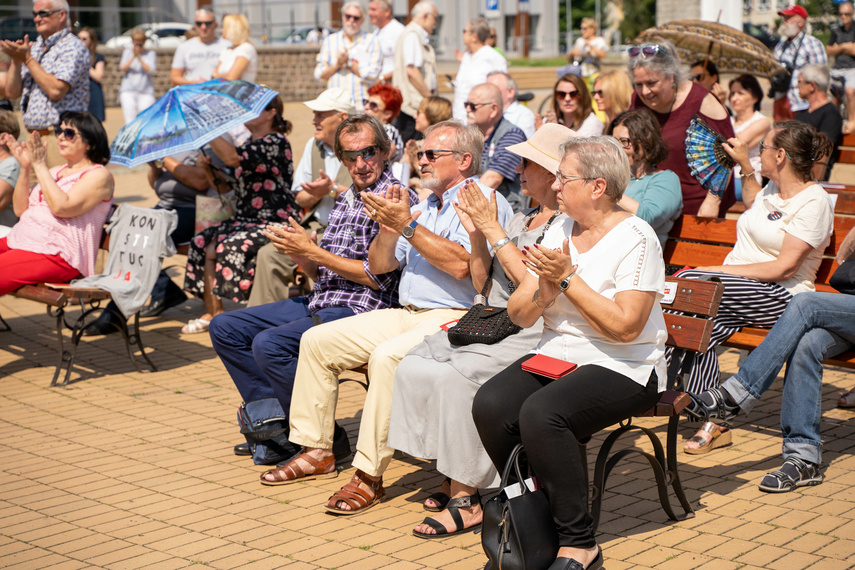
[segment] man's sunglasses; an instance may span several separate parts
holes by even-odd
[[[475,103],[467,101],[463,103],[466,110],[466,111],[470,112],[474,112],[481,106],[489,104],[490,103]]]
[[[197,27],[208,27],[216,25],[216,21],[196,21],[194,22]]]
[[[34,19],[35,17],[46,18],[55,13],[62,11],[63,10],[54,9],[56,10],[44,10],[34,11],[32,12]]]
[[[628,53],[631,59],[640,56],[644,58],[649,58],[655,56],[663,48],[657,44],[645,44],[647,45],[635,46],[629,48]]]
[[[431,149],[427,150],[416,152],[419,162],[425,156],[429,162],[433,162],[439,158],[439,156],[447,154],[456,154],[460,152],[451,150],[440,149],[438,150]]]
[[[77,137],[78,133],[74,129],[70,128],[65,128],[57,127],[53,130],[55,131],[55,135],[58,139],[61,135],[66,141],[73,141]]]
[[[577,90],[569,91],[555,90],[555,96],[559,99],[564,99],[569,96],[573,99],[577,99],[579,97],[579,93]]]
[[[354,15],[344,14],[343,16],[345,20],[360,21],[362,18],[362,16],[358,16]]]
[[[379,151],[378,145],[373,145],[357,150],[345,150],[341,151],[341,160],[344,162],[354,163],[360,156],[365,161],[372,159]]]

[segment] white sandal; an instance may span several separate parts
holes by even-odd
[[[184,334],[193,334],[200,333],[208,331],[210,321],[200,318],[190,320],[187,324],[182,327],[181,332]]]
[[[853,389],[839,399],[837,406],[841,408],[855,408],[855,389]]]

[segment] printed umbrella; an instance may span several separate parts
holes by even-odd
[[[121,128],[111,146],[111,162],[130,168],[177,153],[200,148],[205,144],[252,119],[257,118],[271,100],[278,95],[276,91],[244,81],[213,80],[203,83],[173,87],[150,107],[142,112],[130,123]]]
[[[751,74],[757,76],[771,77],[785,71],[769,49],[758,40],[739,30],[720,23],[695,20],[679,20],[645,30],[634,40],[635,44],[654,44],[663,39],[671,41],[675,46],[682,60],[687,63],[691,63],[699,59],[710,58],[716,65],[720,73]]]
[[[717,196],[722,197],[728,185],[734,164],[734,160],[724,149],[722,145],[727,142],[725,138],[717,133],[704,121],[696,114],[690,123],[685,141],[686,157],[691,175],[697,179],[701,186]]]

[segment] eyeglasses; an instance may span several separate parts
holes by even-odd
[[[759,146],[759,153],[762,154],[766,149],[779,150],[785,150],[785,154],[788,159],[792,160],[789,154],[786,150],[781,147],[776,147],[768,145],[760,141]]]
[[[357,158],[361,157],[365,161],[372,159],[379,151],[378,145],[373,145],[357,150],[341,150],[341,161],[351,163],[356,162]]]
[[[72,128],[65,128],[57,127],[53,130],[55,131],[55,135],[58,139],[61,135],[66,141],[73,141],[79,133]]]
[[[449,154],[458,154],[460,151],[456,151],[444,149],[430,149],[426,150],[417,152],[417,159],[421,162],[422,157],[426,157],[429,162],[433,162],[439,158],[439,156]]]
[[[363,99],[363,107],[367,107],[373,111],[377,111],[379,110],[379,106],[377,102],[371,101],[368,99]]]
[[[563,187],[566,183],[571,181],[577,179],[588,181],[594,180],[597,178],[589,178],[581,176],[575,175],[569,175],[562,173],[559,169],[555,173],[556,181]]]
[[[850,11],[848,12],[839,12],[839,16],[842,17],[852,17],[853,13],[854,12]]]
[[[696,82],[700,82],[703,77],[703,74],[696,74],[698,75],[694,75],[691,77],[692,81]]]
[[[603,94],[603,90],[594,90],[590,92],[592,96],[602,96]]]
[[[34,18],[38,17],[41,18],[46,18],[55,13],[62,11],[57,9],[55,10],[45,10],[33,11],[32,13]]]
[[[349,14],[344,14],[343,16],[345,20],[351,21],[360,21],[362,18],[362,16],[353,15]]]
[[[631,149],[632,147],[632,142],[630,138],[626,138],[620,137],[622,138],[616,138],[616,139],[624,149]]]
[[[465,108],[468,112],[474,112],[481,106],[489,104],[490,103],[475,103],[467,101],[463,103]]]
[[[634,58],[640,56],[644,58],[649,58],[655,56],[662,48],[657,44],[646,44],[644,45],[631,47],[628,51],[630,58]]]
[[[141,43],[133,42],[133,45],[136,47],[144,47],[145,43],[146,42]]]
[[[579,93],[577,90],[571,91],[567,91],[555,90],[555,96],[559,99],[566,99],[568,96],[573,99],[577,99],[579,97]]]
[[[216,25],[216,21],[195,21],[195,25],[198,27],[208,27]]]

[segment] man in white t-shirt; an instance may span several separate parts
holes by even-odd
[[[478,18],[470,21],[466,26],[463,32],[464,45],[467,49],[462,58],[455,80],[455,89],[453,103],[453,118],[463,124],[467,124],[467,115],[464,104],[471,89],[475,86],[486,82],[489,73],[495,71],[507,72],[507,62],[496,50],[485,43],[490,33],[490,27],[486,19]]]
[[[203,7],[195,12],[194,26],[198,36],[182,43],[177,47],[174,55],[170,77],[171,85],[181,85],[198,83],[206,81],[212,78],[222,52],[232,44],[228,41],[216,36],[217,21],[213,12],[207,7]]]
[[[516,101],[518,89],[516,81],[508,74],[504,72],[496,71],[489,74],[486,83],[490,83],[498,87],[502,95],[503,105],[503,117],[511,123],[522,130],[525,134],[527,139],[532,137],[535,132],[535,116],[533,112],[525,106]]]
[[[380,81],[385,82],[391,82],[394,69],[394,49],[405,27],[393,17],[392,7],[388,0],[371,0],[368,5],[368,13],[371,24],[378,28],[375,35],[380,47],[382,58]]]

